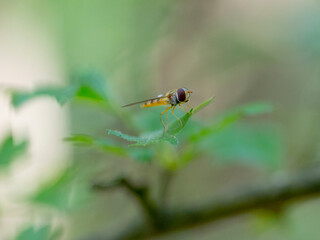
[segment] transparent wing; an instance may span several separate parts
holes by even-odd
[[[168,91],[165,95],[165,96],[170,97],[176,93],[177,89],[175,89]]]
[[[122,106],[123,107],[127,107],[139,104],[146,103],[147,102],[156,100],[161,99],[164,97],[162,96],[163,97],[158,97],[145,100],[132,103]]]

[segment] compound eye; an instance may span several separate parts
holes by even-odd
[[[179,102],[184,102],[186,98],[186,94],[184,89],[183,88],[179,88],[177,91],[178,98]]]

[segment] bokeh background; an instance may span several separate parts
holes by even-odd
[[[195,106],[215,95],[215,101],[197,114],[178,137],[183,142],[190,131],[209,123],[229,109],[248,103],[260,101],[268,102],[275,107],[272,113],[244,119],[195,146],[205,153],[194,156],[193,160],[173,171],[166,203],[170,206],[190,206],[254,183],[267,183],[272,179],[294,174],[302,170],[320,167],[320,110],[320,2],[315,0],[298,1],[294,0],[267,1],[239,0],[222,1],[168,0],[154,1],[138,0],[16,1],[0,0],[0,138],[2,143],[11,133],[15,143],[28,140],[27,152],[0,172],[0,239],[35,239],[33,233],[45,240],[46,232],[54,233],[52,239],[93,239],[112,232],[120,232],[137,219],[144,219],[137,204],[124,189],[96,193],[89,190],[90,181],[109,181],[120,176],[127,176],[137,182],[147,183],[152,190],[152,196],[156,199],[163,171],[167,168],[165,160],[141,161],[113,155],[93,148],[74,147],[62,139],[75,133],[110,139],[105,129],[117,129],[132,135],[161,128],[159,114],[164,109],[140,109],[136,107],[121,110],[123,120],[131,118],[131,128],[119,121],[119,112],[107,110],[102,106],[83,99],[69,102],[61,106],[54,99],[47,96],[35,98],[18,108],[13,107],[10,92],[15,91],[33,91],[41,87],[69,85],[73,78],[99,79],[104,83],[103,88],[111,99],[112,109],[120,109],[121,105],[153,97],[177,87],[186,87],[193,91],[190,105]],[[225,219],[211,224],[165,235],[154,239],[272,239],[315,240],[320,238],[319,222],[320,200],[315,198],[295,203],[279,214],[261,211]],[[166,146],[167,152],[158,152],[156,156],[177,153],[182,150],[178,147]],[[142,148],[143,154],[149,153]]]

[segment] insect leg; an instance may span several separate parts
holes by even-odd
[[[177,119],[180,121],[181,127],[182,129],[183,125],[183,124],[181,120],[180,120],[181,119],[177,117],[174,113],[175,107],[177,106],[174,106],[172,112],[172,113],[175,117]]]
[[[189,104],[189,100],[187,103],[187,106],[191,109],[192,109]]]
[[[164,134],[166,130],[166,127],[163,121],[161,116],[173,107],[171,106],[169,107],[160,114],[160,119],[162,124],[164,128]]]
[[[191,114],[189,110],[185,109],[181,104],[180,102],[179,106],[180,108],[190,114]]]

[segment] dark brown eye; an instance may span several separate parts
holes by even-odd
[[[179,102],[181,102],[185,101],[186,97],[185,90],[183,88],[180,88],[177,90],[177,94]]]

